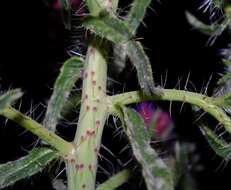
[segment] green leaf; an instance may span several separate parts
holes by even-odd
[[[49,148],[37,148],[33,150],[32,150],[28,155],[19,159],[15,161],[8,162],[0,165],[0,189],[4,188],[13,184],[18,181],[31,176],[41,171],[53,160],[58,158],[59,156],[58,152],[53,150]]]
[[[127,47],[123,49],[128,52],[127,53],[131,61],[136,68],[137,72],[138,80],[141,87],[147,95],[155,94],[159,93],[155,87],[153,78],[151,65],[149,60],[144,51],[141,43],[132,40],[133,35],[126,24],[120,20],[115,17],[104,11],[100,13],[99,17],[94,17],[90,16],[83,22],[83,26],[92,31],[101,37],[113,42],[118,45],[124,45]]]
[[[80,107],[81,100],[81,96],[80,94],[76,94],[74,95],[70,95],[70,96],[64,105],[62,111],[61,110],[61,115],[64,116],[64,117],[73,112],[76,112],[76,110],[78,107],[79,105]]]
[[[229,80],[231,80],[231,72],[229,73],[228,73],[223,76],[219,79],[218,84],[222,84],[228,81]]]
[[[138,27],[142,21],[145,15],[147,9],[151,2],[151,0],[134,0],[132,4],[132,6],[129,12],[127,19],[127,21],[129,25],[132,29],[132,32],[135,33]]]
[[[117,188],[124,183],[128,181],[128,180],[131,176],[131,171],[127,169],[125,169],[121,171],[113,176],[111,176],[108,180],[101,184],[95,189],[97,190],[113,190]]]
[[[132,147],[133,153],[135,157],[142,167],[142,173],[148,190],[173,190],[174,188],[173,177],[171,172],[162,159],[158,157],[158,155],[155,151],[150,145],[150,136],[145,128],[144,122],[137,112],[129,108],[123,107],[124,119],[127,127],[126,132]]]
[[[225,142],[222,138],[218,137],[214,132],[204,125],[201,125],[200,128],[202,132],[203,136],[204,135],[210,146],[214,151],[215,153],[226,160],[230,160],[231,152],[231,148],[229,144]]]
[[[61,5],[61,13],[63,22],[66,29],[70,30],[71,28],[71,13],[72,15],[71,10],[72,12],[71,7],[69,0],[59,0],[59,1]]]
[[[86,3],[90,13],[93,16],[98,16],[100,12],[104,9],[108,10],[109,11],[113,11],[111,12],[115,13],[118,6],[118,0],[86,0]]]
[[[133,36],[132,32],[130,30],[126,24],[121,20],[117,19],[116,17],[111,14],[109,14],[106,10],[102,10],[104,11],[101,11],[98,17],[94,16],[92,16],[86,17],[86,18],[83,23],[83,26],[92,31],[103,38],[105,38],[115,43],[116,44],[120,44],[125,43],[130,40]]]
[[[216,31],[218,27],[219,26],[213,25],[215,24],[211,25],[208,25],[198,20],[195,16],[190,13],[186,11],[186,17],[189,23],[190,24],[196,29],[207,35],[209,35],[209,36],[214,34]]]
[[[22,94],[21,90],[17,89],[13,90],[10,90],[7,92],[1,95],[0,96],[0,111],[2,111],[7,107],[8,107],[16,100],[22,96]]]
[[[138,79],[139,83],[141,87],[147,95],[156,94],[160,94],[155,87],[154,82],[151,65],[149,60],[143,49],[143,48],[140,42],[132,41],[131,41],[127,44],[128,48],[128,55],[131,61],[134,65],[136,68]]]
[[[55,82],[54,86],[53,93],[48,104],[48,106],[44,122],[45,127],[46,127],[51,130],[54,131],[56,130],[56,126],[61,116],[61,113],[68,97],[78,78],[82,77],[81,76],[82,61],[81,59],[77,57],[73,57],[68,60],[64,63],[62,67],[59,75]]]
[[[196,29],[205,34],[211,36],[211,37],[210,41],[213,42],[215,41],[217,37],[221,35],[224,31],[230,24],[230,20],[229,18],[225,18],[221,23],[214,23],[210,25],[208,25],[200,21],[194,16],[191,13],[187,12],[186,11],[186,15],[187,19],[192,26]]]

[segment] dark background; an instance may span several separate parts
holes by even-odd
[[[44,114],[45,106],[51,93],[51,88],[58,73],[62,62],[69,56],[66,52],[68,32],[64,30],[60,16],[55,14],[42,0],[36,0],[12,1],[14,0],[1,3],[1,41],[0,83],[2,91],[18,87],[22,89],[24,93],[21,103],[16,105],[21,111],[25,113],[33,107],[38,105],[38,109],[34,111],[33,118],[37,118],[38,122],[42,120],[41,114]],[[190,72],[190,81],[194,84],[186,86],[193,91],[194,86],[199,91],[205,86],[211,75],[213,75],[208,92],[210,96],[219,75],[223,70],[219,53],[220,49],[226,47],[229,40],[224,32],[212,46],[207,45],[208,37],[195,30],[188,23],[185,16],[185,11],[189,10],[206,23],[210,23],[209,14],[197,9],[200,5],[201,1],[197,0],[181,0],[175,1],[167,0],[163,0],[159,2],[153,1],[152,8],[148,12],[144,21],[146,28],[144,25],[140,28],[137,36],[143,38],[141,41],[144,45],[152,63],[154,73],[154,77],[159,85],[161,85],[161,74],[164,79],[167,70],[168,76],[165,88],[173,88],[177,85],[178,79],[182,77],[181,88],[183,88],[189,72]],[[185,109],[179,114],[179,104],[173,104],[173,118],[177,126],[175,131],[180,139],[196,143],[197,147],[196,151],[200,156],[200,162],[205,168],[195,176],[199,190],[215,189],[229,189],[228,182],[225,177],[230,176],[231,171],[230,164],[222,164],[222,159],[219,158],[212,152],[196,126],[192,124],[195,118],[190,109]],[[5,121],[2,117],[0,129],[0,162],[3,163],[7,161],[16,159],[26,154],[35,144],[36,138],[29,133],[9,122],[5,126]],[[47,172],[35,176],[32,179],[17,183],[12,189],[52,189],[48,182],[50,176]],[[134,77],[126,82],[126,89],[133,89],[137,87],[134,83]],[[167,109],[169,105],[162,105]]]

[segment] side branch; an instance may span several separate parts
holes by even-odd
[[[29,117],[24,115],[20,112],[11,107],[9,107],[0,112],[0,116],[1,115],[15,122],[21,126],[28,130],[39,137],[39,138],[43,140],[56,149],[62,154],[64,155],[69,153],[73,150],[73,146],[71,144],[55,134],[56,133],[51,132],[45,128],[40,124],[33,120]]]
[[[161,89],[162,93],[158,96],[148,96],[143,94],[142,91],[134,91],[108,97],[112,105],[111,110],[113,113],[117,108],[115,107],[131,104],[149,100],[152,101],[176,101],[183,102],[195,105],[201,108],[206,112],[213,116],[213,117],[219,121],[219,123],[223,124],[227,131],[231,134],[231,120],[227,114],[223,111],[222,107],[219,107],[214,100],[215,99],[201,94],[181,90],[169,89]]]

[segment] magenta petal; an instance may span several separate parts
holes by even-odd
[[[141,116],[143,118],[146,125],[147,126],[149,125],[151,121],[155,111],[154,105],[152,103],[148,102],[141,102],[143,103],[139,103],[136,107],[135,109]]]
[[[156,126],[155,130],[155,134],[157,138],[159,138],[165,135],[165,132],[169,131],[169,127],[171,127],[173,122],[168,113],[164,112],[161,112],[158,117]]]

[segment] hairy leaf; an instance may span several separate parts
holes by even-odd
[[[53,160],[58,158],[59,156],[58,152],[53,150],[49,148],[37,148],[33,150],[28,154],[28,155],[19,159],[15,161],[8,162],[0,165],[0,189],[4,188],[13,184],[18,181],[27,177],[29,177],[41,171]]]
[[[88,7],[89,11],[92,16],[98,16],[100,12],[104,9],[107,9],[105,10],[116,12],[116,10],[118,6],[118,0],[86,0],[86,3]]]
[[[0,96],[0,111],[4,110],[5,108],[9,106],[16,100],[22,96],[22,94],[21,90],[17,89],[13,90],[11,90],[1,95]]]
[[[224,31],[230,24],[230,20],[229,18],[225,18],[221,23],[213,23],[210,25],[208,25],[200,21],[194,16],[191,13],[187,12],[186,11],[186,16],[189,22],[194,28],[207,35],[211,36],[209,40],[209,43],[212,44],[214,43],[218,36],[220,36]]]
[[[110,14],[107,11],[103,10],[105,11],[101,11],[98,17],[90,16],[85,19],[82,25],[94,32],[98,35],[111,41],[117,44],[125,43],[131,39],[133,35],[132,33],[126,24],[122,21],[118,19],[114,16]]]
[[[189,23],[196,29],[207,35],[213,35],[216,31],[218,26],[214,25],[208,25],[198,20],[195,16],[188,12],[186,12],[186,16]]]
[[[81,77],[82,60],[81,59],[77,57],[73,57],[68,60],[64,63],[62,67],[59,75],[55,82],[54,86],[53,93],[49,102],[48,105],[44,122],[45,127],[46,127],[51,130],[54,131],[56,130],[56,126],[61,115],[61,113],[68,97],[77,79]]]
[[[131,10],[129,12],[127,20],[128,23],[132,29],[132,32],[135,33],[138,27],[142,21],[145,15],[147,9],[151,2],[151,0],[134,0],[132,4]]]
[[[148,190],[173,190],[174,186],[173,181],[173,177],[171,172],[162,159],[160,159],[155,151],[150,145],[150,135],[145,128],[144,122],[140,116],[133,110],[129,108],[124,107],[123,110],[125,122],[127,127],[126,132],[132,147],[134,155],[139,163],[141,163],[143,176]]]
[[[200,128],[202,132],[203,136],[204,135],[210,146],[214,151],[215,153],[226,160],[229,160],[231,155],[231,148],[229,144],[225,142],[222,138],[218,137],[214,132],[204,125],[201,125]]]

